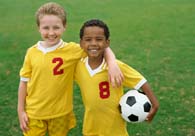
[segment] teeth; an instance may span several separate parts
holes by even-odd
[[[94,50],[88,50],[92,53],[96,53],[98,51],[96,50],[92,49]]]
[[[87,49],[90,50],[98,50],[96,49]]]
[[[51,39],[56,39],[54,37],[50,37],[52,38],[48,38]]]
[[[48,37],[49,40],[52,40],[56,38],[55,36],[51,36],[53,37]]]

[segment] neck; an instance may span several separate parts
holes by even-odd
[[[90,58],[89,56],[88,61],[88,63],[91,68],[92,69],[96,69],[97,68],[102,64],[103,60],[103,55],[102,57],[96,58]]]
[[[57,44],[52,45],[48,45],[47,42],[43,41],[42,40],[41,44],[43,48],[48,48],[56,46],[60,44],[61,40],[56,43]]]

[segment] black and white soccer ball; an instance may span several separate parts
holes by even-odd
[[[119,103],[120,107],[119,105],[120,109],[122,118],[128,122],[134,123],[143,122],[146,118],[152,106],[150,101],[147,96],[143,93],[139,92],[136,90],[130,90],[122,96]]]

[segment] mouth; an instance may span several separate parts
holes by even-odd
[[[98,49],[88,49],[89,52],[94,53],[98,52]]]
[[[54,40],[58,37],[54,36],[49,36],[46,38],[50,41]]]
[[[55,37],[51,38],[48,38],[49,41],[52,41],[56,39]]]

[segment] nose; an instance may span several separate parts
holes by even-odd
[[[49,29],[48,35],[49,34],[50,35],[54,35],[54,30],[53,29]]]
[[[92,39],[94,40],[91,40],[91,45],[96,46],[94,45],[98,45],[97,44],[96,40]]]

